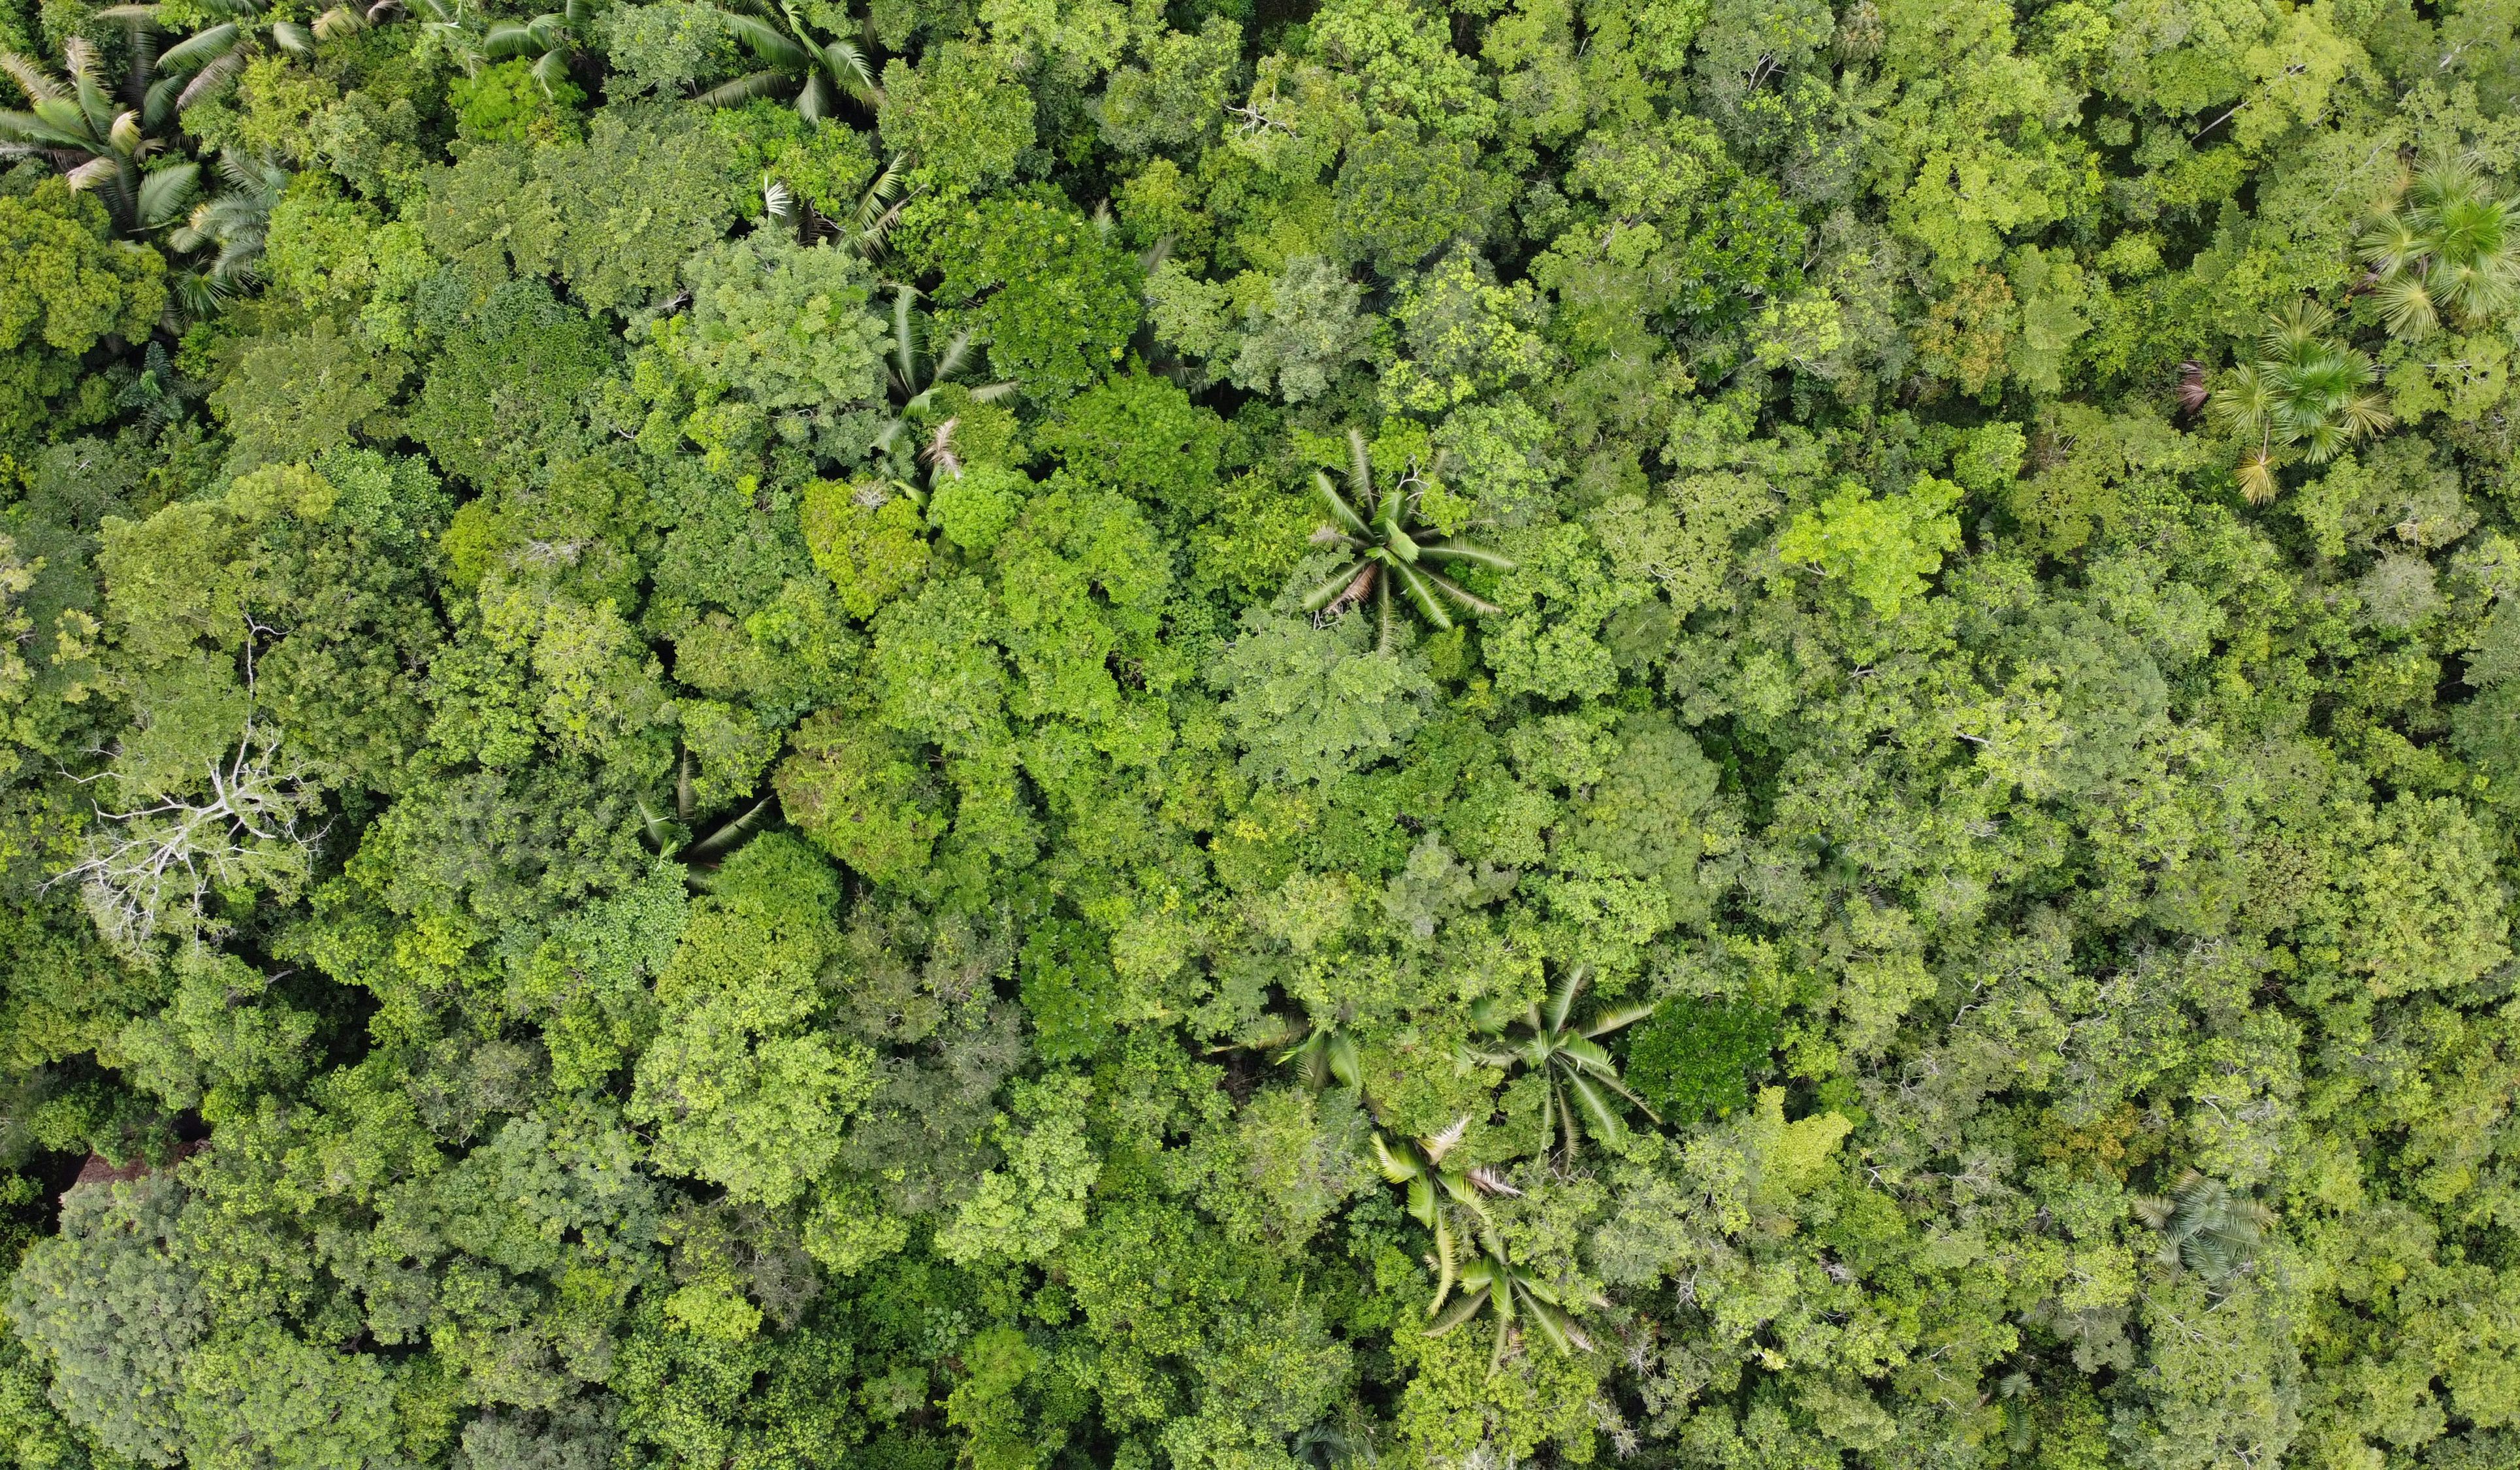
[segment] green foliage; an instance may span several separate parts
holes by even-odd
[[[944,0],[112,7],[0,2],[0,1461],[33,1467],[1194,1469],[1630,1463],[1682,1470],[2503,1470],[2513,1462],[2520,1069],[2510,913],[2520,750],[2520,540],[2509,331],[2520,36],[2508,5],[1462,0],[1457,4]]]
[[[968,302],[954,314],[979,328],[995,371],[1014,380],[1028,397],[1050,403],[1086,387],[1116,366],[1141,315],[1138,263],[1106,240],[1103,232],[1065,203],[1045,200],[1036,194],[962,206],[943,205],[919,254],[944,275],[936,294],[940,300]]]
[[[575,458],[589,443],[585,417],[596,390],[614,371],[617,347],[594,321],[555,297],[540,281],[502,284],[436,345],[408,422],[410,436],[426,446],[442,470],[488,488],[531,483],[548,473],[555,458]]]
[[[677,428],[723,464],[735,446],[750,448],[773,435],[784,443],[810,442],[834,459],[851,455],[866,428],[847,408],[877,397],[882,383],[878,355],[878,326],[866,310],[871,286],[859,258],[831,245],[803,249],[774,234],[757,232],[741,240],[707,247],[681,265],[690,307],[654,325],[652,352],[633,367],[642,389],[659,400],[649,422],[661,431],[688,401],[691,412]]]
[[[1434,688],[1420,662],[1402,652],[1369,650],[1362,620],[1349,619],[1319,628],[1303,620],[1255,611],[1245,615],[1240,634],[1220,653],[1206,677],[1226,695],[1219,712],[1243,748],[1240,767],[1255,779],[1325,783],[1365,764],[1397,754],[1424,718]]]
[[[950,41],[929,51],[916,68],[897,60],[884,68],[879,130],[886,148],[917,161],[917,168],[946,192],[985,190],[1007,183],[1035,140],[1035,101],[1024,87],[1004,71],[1000,60],[987,51]]]
[[[1341,258],[1368,264],[1386,278],[1398,278],[1452,240],[1480,234],[1491,201],[1489,185],[1475,163],[1477,149],[1470,143],[1446,139],[1419,140],[1414,128],[1387,127],[1369,133],[1350,146],[1339,169],[1331,213],[1334,247]]]
[[[1323,470],[1314,472],[1315,487],[1331,520],[1310,538],[1312,544],[1338,547],[1346,563],[1307,593],[1300,604],[1304,612],[1336,617],[1372,597],[1375,606],[1378,652],[1395,646],[1397,606],[1404,601],[1441,631],[1453,627],[1451,607],[1472,614],[1497,612],[1497,608],[1434,568],[1514,570],[1515,563],[1502,554],[1416,524],[1427,501],[1441,490],[1426,486],[1415,459],[1397,485],[1377,487],[1367,443],[1360,431],[1349,431],[1349,496],[1343,496]]]
[[[968,553],[987,554],[1018,517],[1032,482],[1019,472],[981,463],[940,482],[929,497],[928,516],[949,540]]]
[[[2376,292],[2392,335],[2421,339],[2438,329],[2445,309],[2457,326],[2474,328],[2506,313],[2520,288],[2520,238],[2510,229],[2508,203],[2497,197],[2472,159],[2452,157],[2431,162],[2415,179],[2401,207],[2381,215],[2360,241],[2360,253],[2380,279]]]
[[[15,438],[28,436],[45,420],[49,404],[70,391],[78,380],[79,359],[102,342],[143,340],[157,320],[166,301],[163,261],[154,250],[115,247],[103,208],[54,180],[45,180],[28,189],[0,191],[0,249],[13,263],[0,288],[0,434]]]
[[[827,866],[803,844],[775,835],[747,844],[718,871],[711,892],[695,904],[679,947],[655,983],[662,1023],[657,1041],[642,1055],[626,1116],[652,1126],[658,1166],[723,1186],[732,1201],[776,1207],[794,1199],[836,1154],[839,1123],[873,1091],[872,1060],[861,1048],[837,1041],[808,1025],[823,1005],[817,974],[839,941],[832,915],[838,892]]]
[[[1957,484],[1922,476],[1908,491],[1888,496],[1870,496],[1860,483],[1845,481],[1817,509],[1802,512],[1778,542],[1778,555],[1785,562],[1809,566],[1821,575],[1836,579],[1884,617],[1895,616],[1902,605],[1925,591],[1925,579],[1941,569],[1943,554],[1958,548],[1958,523],[1950,513],[1960,497]]]
[[[1613,1059],[1598,1038],[1620,1031],[1650,1013],[1650,1006],[1616,1008],[1579,1020],[1571,1012],[1589,977],[1579,968],[1560,980],[1545,1005],[1526,1006],[1520,1034],[1507,1034],[1499,1046],[1464,1050],[1464,1065],[1525,1068],[1540,1080],[1544,1088],[1539,1125],[1543,1138],[1561,1131],[1568,1155],[1575,1154],[1585,1131],[1613,1146],[1627,1136],[1627,1125],[1611,1097],[1644,1106],[1642,1099],[1621,1081]],[[1473,1011],[1474,1021],[1491,1022],[1480,1030],[1505,1030],[1492,1024],[1496,1017]]]
[[[64,1203],[60,1233],[35,1248],[13,1279],[8,1309],[12,1326],[48,1367],[57,1402],[70,1422],[114,1455],[153,1465],[177,1464],[186,1439],[182,1415],[187,1364],[207,1324],[207,1307],[200,1274],[170,1254],[186,1191],[161,1176],[133,1183],[73,1189]]]
[[[802,497],[803,536],[815,564],[831,579],[848,613],[862,620],[872,618],[882,606],[920,581],[929,562],[929,548],[918,503],[882,483],[853,485],[817,480],[807,485]]]
[[[910,877],[925,867],[933,841],[946,824],[931,808],[938,804],[919,765],[873,722],[844,711],[826,711],[806,721],[790,739],[795,753],[779,765],[776,782],[785,813],[826,851],[874,883],[882,884]]]
[[[448,97],[461,137],[477,142],[553,143],[577,140],[579,130],[573,109],[584,101],[584,93],[564,79],[547,89],[535,73],[533,64],[520,58],[496,64],[449,84]]]
[[[1724,1118],[1746,1107],[1750,1099],[1749,1082],[1769,1071],[1772,1052],[1781,1037],[1775,1015],[1743,1003],[1709,1002],[1685,996],[1663,1001],[1629,1040],[1626,1079],[1643,1097],[1673,1119]]]

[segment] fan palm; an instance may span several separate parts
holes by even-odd
[[[161,82],[151,84],[156,58],[145,26],[132,23],[131,63],[118,90],[110,90],[102,78],[96,48],[81,36],[65,43],[63,71],[58,75],[15,52],[0,53],[0,67],[31,100],[27,112],[0,112],[0,154],[42,155],[63,167],[69,187],[100,198],[117,229],[128,236],[149,233],[178,220],[199,186],[199,166],[186,161],[151,169],[147,162],[166,147],[155,133],[188,104]]]
[[[1651,1015],[1651,1003],[1616,1008],[1578,1022],[1572,1019],[1572,1010],[1589,974],[1580,966],[1562,980],[1545,1007],[1532,1004],[1521,1019],[1521,1032],[1495,1048],[1465,1047],[1461,1055],[1463,1066],[1523,1067],[1547,1080],[1542,1102],[1542,1136],[1562,1130],[1566,1151],[1571,1155],[1579,1149],[1582,1129],[1587,1126],[1598,1137],[1612,1141],[1623,1135],[1628,1125],[1610,1099],[1612,1094],[1632,1104],[1659,1125],[1661,1119],[1620,1080],[1615,1062],[1597,1039]],[[1483,1030],[1505,1031],[1490,1012]]]
[[[1342,495],[1327,473],[1315,471],[1316,490],[1334,520],[1313,533],[1315,544],[1337,545],[1355,556],[1303,599],[1304,611],[1337,613],[1372,597],[1378,618],[1378,647],[1389,650],[1396,636],[1393,586],[1440,630],[1453,626],[1447,603],[1472,614],[1490,614],[1498,609],[1433,570],[1431,564],[1466,564],[1511,571],[1515,564],[1501,554],[1455,538],[1440,538],[1416,525],[1418,497],[1414,474],[1386,493],[1377,491],[1364,434],[1351,428],[1349,484],[1354,500]]]
[[[2359,243],[2360,253],[2375,278],[2385,325],[2394,336],[2419,340],[2436,330],[2445,311],[2459,325],[2473,327],[2506,312],[2520,294],[2520,229],[2515,229],[2509,202],[2499,197],[2471,159],[2448,156],[2400,185],[2404,200],[2380,213]]]
[[[2256,361],[2239,365],[2213,393],[2209,403],[2216,421],[2228,432],[2257,441],[2236,472],[2245,494],[2259,504],[2273,498],[2280,452],[2297,448],[2310,463],[2325,463],[2356,441],[2387,429],[2394,422],[2373,386],[2378,372],[2368,356],[2324,335],[2333,315],[2315,302],[2301,299],[2272,319],[2260,338]]]
[[[699,102],[729,108],[765,96],[788,96],[798,113],[811,122],[830,117],[839,96],[847,96],[870,108],[880,102],[881,92],[864,50],[843,38],[818,39],[786,0],[736,0],[732,8],[720,7],[736,38],[758,62],[758,69],[700,93]]]
[[[2191,1169],[2182,1173],[2168,1197],[2144,1196],[2131,1202],[2136,1215],[2164,1237],[2158,1258],[2164,1264],[2182,1264],[2210,1279],[2220,1280],[2246,1268],[2275,1217],[2270,1209],[2231,1190],[2228,1185]]]

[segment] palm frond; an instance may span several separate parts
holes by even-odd
[[[768,822],[775,798],[764,797],[750,807],[692,844],[684,852],[685,861],[702,865],[729,852]]]
[[[700,105],[717,108],[734,108],[758,98],[773,96],[791,79],[779,70],[762,70],[739,77],[698,93],[693,100]]]
[[[1342,496],[1327,474],[1317,470],[1314,477],[1317,492],[1343,530],[1363,540],[1373,540],[1372,532],[1363,515]]]
[[[724,16],[725,23],[737,40],[766,64],[791,71],[802,71],[810,69],[815,59],[812,53],[790,35],[771,23],[746,15],[729,13]]]
[[[871,104],[880,104],[883,95],[863,50],[844,39],[834,38],[821,47],[821,57],[828,70],[859,101]]]
[[[183,213],[199,187],[199,165],[190,161],[150,171],[141,181],[135,200],[136,225],[143,230],[155,230],[169,224]]]
[[[66,98],[68,94],[64,85],[36,62],[14,51],[0,51],[0,72],[8,75],[32,102]]]
[[[202,98],[214,92],[218,87],[241,71],[245,65],[245,55],[240,49],[215,58],[197,72],[175,97],[173,107],[178,114],[188,110]]]

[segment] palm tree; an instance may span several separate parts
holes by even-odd
[[[312,57],[315,38],[304,25],[271,18],[271,7],[258,0],[199,0],[199,9],[224,19],[166,49],[156,61],[164,85],[182,82],[177,104],[181,109],[212,91],[243,69],[265,39],[278,50],[299,57]],[[163,8],[156,3],[120,5],[98,12],[101,18],[128,20],[135,26],[156,30]]]
[[[476,76],[487,64],[528,56],[536,58],[529,71],[547,97],[565,78],[579,33],[597,9],[596,0],[563,0],[561,8],[521,21],[489,22],[466,0],[423,0],[430,18],[422,23],[425,32],[461,67],[467,76]],[[372,23],[398,0],[382,0],[363,16],[342,6],[326,14],[318,23],[318,34],[327,34],[328,25],[344,34]]]
[[[117,364],[107,369],[110,380],[120,384],[114,402],[117,408],[136,411],[152,436],[185,415],[190,401],[199,397],[207,386],[187,380],[176,371],[164,346],[154,339],[147,345],[138,367]]]
[[[1306,596],[1302,605],[1307,613],[1336,615],[1372,596],[1375,600],[1378,621],[1377,647],[1387,651],[1394,644],[1396,617],[1392,584],[1439,630],[1452,627],[1447,602],[1472,614],[1491,614],[1498,609],[1425,565],[1457,563],[1510,570],[1516,565],[1499,553],[1455,538],[1433,539],[1433,532],[1415,526],[1422,484],[1414,472],[1386,494],[1377,493],[1364,434],[1351,428],[1349,483],[1355,502],[1342,495],[1327,473],[1315,471],[1316,489],[1336,524],[1322,526],[1311,537],[1316,545],[1335,545],[1354,553],[1354,558]]]
[[[2276,1217],[2269,1208],[2231,1190],[2228,1185],[2190,1169],[2175,1183],[2169,1197],[2145,1196],[2131,1201],[2135,1214],[2164,1236],[2157,1259],[2165,1265],[2182,1264],[2211,1280],[2221,1280],[2247,1268],[2268,1228],[2272,1226]]]
[[[1484,1251],[1461,1272],[1460,1284],[1463,1296],[1430,1324],[1425,1334],[1429,1339],[1446,1335],[1484,1310],[1492,1311],[1498,1327],[1490,1361],[1491,1375],[1503,1364],[1516,1325],[1529,1319],[1557,1352],[1592,1351],[1594,1344],[1568,1311],[1558,1291],[1506,1258],[1501,1251]],[[1606,1309],[1607,1299],[1589,1295],[1585,1305]]]
[[[1610,1100],[1610,1093],[1633,1104],[1659,1125],[1661,1119],[1620,1080],[1614,1060],[1597,1039],[1649,1016],[1655,1007],[1648,1003],[1601,1012],[1581,1023],[1572,1020],[1572,1008],[1588,978],[1588,970],[1579,966],[1562,980],[1546,1007],[1530,1005],[1521,1021],[1522,1031],[1498,1048],[1465,1047],[1461,1055],[1463,1068],[1476,1065],[1504,1067],[1521,1066],[1547,1078],[1542,1106],[1543,1136],[1561,1129],[1569,1156],[1580,1148],[1579,1112],[1597,1137],[1614,1141],[1625,1133],[1627,1124]],[[1473,1015],[1487,1031],[1504,1031],[1492,1012]]]
[[[1211,1054],[1247,1049],[1276,1054],[1271,1060],[1281,1064],[1294,1063],[1307,1089],[1320,1093],[1334,1085],[1350,1087],[1364,1095],[1361,1054],[1353,1034],[1340,1020],[1317,1021],[1298,1016],[1275,1016],[1273,1027],[1243,1040],[1230,1041],[1208,1049]]]
[[[895,481],[916,499],[923,499],[913,459],[926,463],[929,483],[938,476],[960,477],[960,464],[952,437],[957,421],[951,417],[927,429],[922,444],[916,420],[932,406],[940,390],[976,364],[972,328],[962,328],[937,346],[937,330],[931,317],[914,306],[921,294],[914,286],[894,285],[889,339],[884,352],[890,412],[872,444],[878,455],[892,462]],[[1018,386],[1010,380],[969,388],[972,400],[992,404],[1014,394]]]
[[[687,750],[678,758],[672,817],[658,812],[643,797],[636,802],[642,818],[642,838],[658,855],[674,857],[686,865],[693,887],[705,888],[707,881],[703,876],[768,825],[776,797],[766,796],[737,815],[696,836],[697,805],[692,758]]]
[[[199,185],[199,166],[187,161],[153,169],[145,165],[167,145],[154,134],[190,103],[162,81],[151,84],[156,58],[145,26],[132,23],[131,63],[117,94],[103,84],[96,48],[81,36],[65,42],[63,73],[57,75],[17,52],[0,53],[0,67],[31,100],[29,111],[0,113],[0,155],[42,155],[62,166],[70,189],[96,194],[121,234],[138,235],[159,230],[181,216]]]
[[[2324,335],[2333,315],[2315,301],[2300,299],[2272,319],[2260,338],[2257,360],[2239,365],[2213,393],[2209,404],[2218,423],[2228,432],[2258,441],[2235,472],[2245,494],[2256,504],[2273,499],[2280,452],[2297,447],[2310,463],[2325,463],[2352,443],[2389,428],[2394,421],[2373,387],[2378,371],[2368,356]]]
[[[2436,330],[2444,310],[2462,327],[2478,326],[2507,310],[2520,294],[2520,229],[2514,229],[2508,202],[2498,196],[2471,157],[2442,157],[2409,180],[2402,174],[2395,199],[2359,242],[2361,255],[2370,268],[2389,333],[2417,341]]]
[[[363,6],[344,2],[321,14],[310,28],[318,41],[339,40],[376,25],[385,23],[404,11],[403,0],[376,0]]]
[[[1428,1312],[1435,1313],[1453,1291],[1465,1238],[1498,1255],[1504,1251],[1483,1202],[1487,1196],[1518,1196],[1520,1192],[1489,1166],[1469,1167],[1454,1156],[1470,1121],[1464,1117],[1433,1136],[1395,1140],[1377,1131],[1372,1141],[1376,1162],[1387,1181],[1407,1186],[1407,1213],[1433,1233],[1435,1249],[1430,1261],[1438,1272],[1438,1291]]]
[[[1408,1214],[1433,1233],[1435,1248],[1430,1259],[1438,1273],[1438,1291],[1428,1307],[1428,1337],[1441,1337],[1487,1309],[1494,1314],[1498,1326],[1490,1372],[1503,1362],[1517,1325],[1528,1318],[1559,1352],[1592,1350],[1592,1342],[1569,1313],[1559,1292],[1512,1263],[1483,1200],[1489,1197],[1517,1197],[1522,1193],[1489,1166],[1465,1167],[1453,1156],[1467,1127],[1463,1118],[1433,1137],[1395,1141],[1378,1132],[1373,1139],[1377,1163],[1388,1180],[1408,1186]],[[1586,1305],[1607,1307],[1607,1302],[1595,1296]],[[1462,1296],[1445,1309],[1458,1285]]]
[[[205,313],[232,293],[257,280],[271,214],[293,175],[270,161],[252,160],[231,150],[220,157],[219,171],[228,187],[195,206],[188,222],[172,231],[167,240],[174,249],[186,252],[215,250],[207,263],[176,273],[169,286],[180,306],[196,315]]]
[[[788,95],[801,116],[818,122],[832,115],[837,97],[844,95],[870,108],[878,104],[882,95],[864,50],[843,38],[818,40],[787,0],[732,0],[732,8],[720,7],[736,38],[760,64],[756,70],[700,93],[698,100],[712,106],[733,107],[759,97]]]
[[[505,22],[489,26],[481,40],[482,54],[493,59],[534,56],[530,71],[547,98],[552,95],[555,84],[565,78],[577,35],[596,8],[594,0],[563,0],[562,8],[520,22]]]

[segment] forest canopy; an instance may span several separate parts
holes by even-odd
[[[0,0],[0,1464],[20,1470],[1245,1470],[1622,1465],[1673,1470],[2507,1470],[2520,1463],[2520,4],[2471,0]]]

